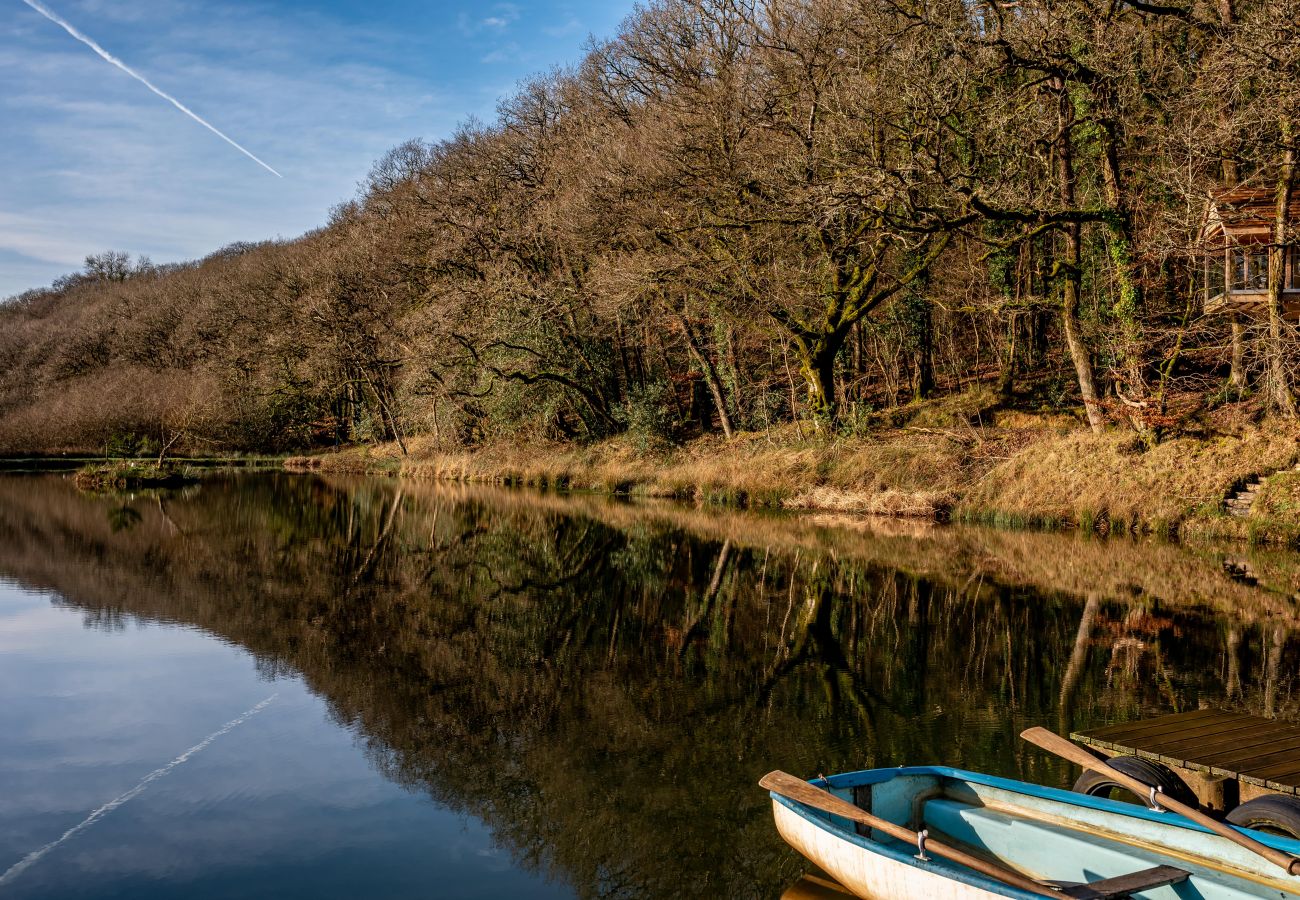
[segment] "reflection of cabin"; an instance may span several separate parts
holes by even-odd
[[[1269,250],[1275,218],[1275,194],[1269,190],[1241,188],[1221,193],[1212,198],[1202,236],[1205,248],[1205,309],[1206,313],[1237,312],[1258,315],[1266,313],[1268,284]],[[1300,246],[1289,246],[1284,256],[1283,303],[1288,315],[1300,315]],[[1290,224],[1300,224],[1300,195],[1292,201],[1289,213]]]

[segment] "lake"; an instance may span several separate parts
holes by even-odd
[[[778,839],[758,777],[775,767],[805,775],[907,763],[944,763],[1065,787],[1070,771],[1017,739],[1019,730],[1038,723],[1060,731],[1217,703],[1256,713],[1299,719],[1297,616],[1300,558],[1284,552],[750,512],[397,481],[247,473],[216,475],[180,492],[85,496],[61,476],[0,475],[0,898],[219,897],[779,897],[808,867]]]

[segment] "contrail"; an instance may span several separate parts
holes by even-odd
[[[258,713],[274,701],[279,694],[273,694],[178,756],[170,762],[145,776],[136,786],[93,811],[82,821],[68,830],[59,838],[31,852],[0,875],[0,887],[11,881],[45,855],[89,827],[104,816],[140,794],[152,782],[164,776],[216,740]]]
[[[187,107],[174,97],[156,86],[121,60],[111,54],[89,37],[37,0],[22,0],[25,4],[62,28],[74,38],[88,46],[100,57],[140,82],[157,95],[171,103],[175,107],[270,172],[278,177],[283,177],[279,172]]]

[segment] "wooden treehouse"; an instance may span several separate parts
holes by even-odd
[[[1276,211],[1274,192],[1266,189],[1239,188],[1213,195],[1208,210],[1202,238],[1204,248],[1205,313],[1240,313],[1251,316],[1262,316],[1267,314],[1270,250],[1273,237]],[[1283,254],[1282,301],[1286,316],[1292,320],[1300,318],[1300,245],[1287,245]],[[1300,195],[1291,201],[1288,217],[1290,227],[1300,226]]]

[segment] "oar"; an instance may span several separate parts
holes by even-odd
[[[1044,728],[1034,727],[1022,732],[1021,737],[1039,747],[1085,768],[1098,772],[1141,797],[1150,797],[1154,803],[1186,818],[1269,860],[1292,875],[1300,874],[1300,859],[1267,846],[1185,804],[1162,793],[1152,791],[1151,787],[1117,770],[1077,745]]]
[[[846,801],[801,779],[778,770],[765,775],[759,782],[761,787],[800,803],[865,825],[920,848],[919,836],[916,832],[874,816]],[[1012,870],[987,862],[941,842],[927,838],[924,843],[924,849],[1013,887],[1041,896],[1059,899],[1070,895],[1062,891],[1034,881]]]

